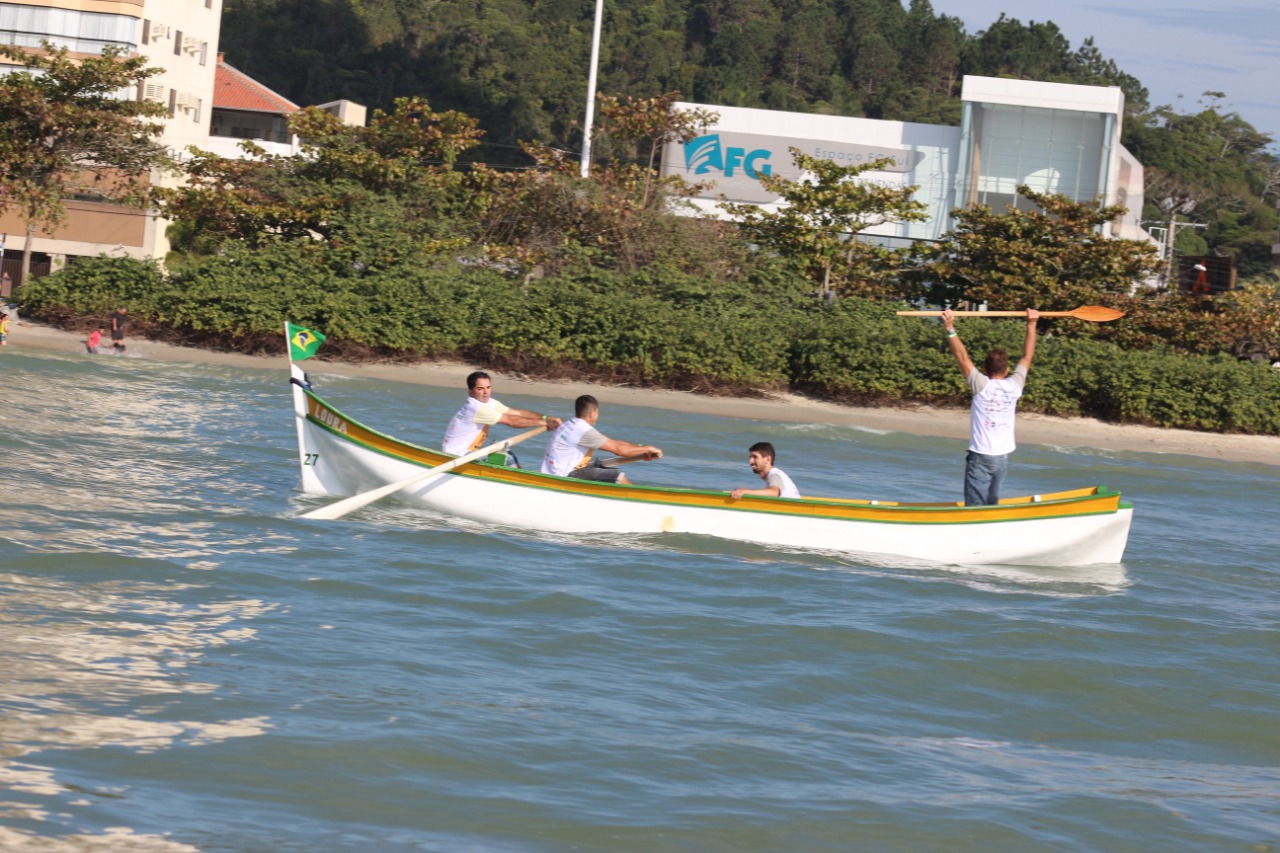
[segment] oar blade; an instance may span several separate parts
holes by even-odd
[[[1116,309],[1099,306],[1083,306],[1070,312],[1069,316],[1089,322],[1107,322],[1119,319],[1125,316],[1125,312]]]
[[[301,514],[299,518],[317,520],[335,520],[387,496],[445,471],[434,469],[405,480],[352,496]]]
[[[450,471],[495,452],[500,452],[544,432],[547,427],[539,426],[514,437],[486,446],[417,474],[407,479],[352,496],[310,511],[298,517],[306,519],[334,520],[393,493]]]

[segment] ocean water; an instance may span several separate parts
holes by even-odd
[[[10,350],[0,365],[0,849],[51,851],[965,851],[1280,851],[1280,468],[1163,455],[1023,445],[1012,462],[1008,494],[1103,484],[1121,489],[1137,509],[1126,560],[1119,566],[1032,569],[875,563],[687,536],[564,537],[485,526],[382,502],[336,523],[297,520],[319,500],[299,495],[287,372],[112,359]],[[606,404],[600,425],[608,435],[661,445],[668,458],[628,469],[637,481],[728,489],[754,485],[745,448],[766,438],[804,493],[891,499],[956,499],[961,485],[962,443],[853,428],[702,417]],[[307,363],[320,393],[371,427],[428,444],[437,440],[463,392],[325,375],[323,363]],[[496,389],[505,403],[564,413],[579,388],[556,400],[509,393]],[[541,438],[516,449],[530,463],[541,454]]]

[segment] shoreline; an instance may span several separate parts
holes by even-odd
[[[588,382],[527,379],[467,364],[432,362],[413,364],[360,364],[313,360],[311,371],[429,386],[463,388],[466,375],[475,369],[486,369],[514,393],[571,398],[588,391],[607,403],[745,419],[857,426],[921,436],[968,440],[968,407],[949,409],[921,406],[898,408],[851,407],[787,393],[772,393],[768,398],[714,397],[688,392],[595,384]],[[1084,447],[1148,453],[1185,455],[1216,460],[1280,466],[1280,437],[1213,433],[1108,423],[1089,418],[1068,418],[1023,412],[1017,416],[1018,443],[1063,447]],[[270,369],[282,367],[280,358],[213,351],[133,338],[126,339],[131,357],[159,361]],[[9,351],[33,350],[83,353],[85,335],[56,329],[39,323],[19,320],[10,329]]]

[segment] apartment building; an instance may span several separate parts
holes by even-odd
[[[222,8],[221,0],[0,0],[0,41],[26,47],[39,47],[44,40],[67,48],[73,56],[97,55],[109,45],[147,56],[150,66],[165,69],[145,82],[133,96],[165,104],[169,113],[161,140],[178,154],[191,145],[206,145],[214,85],[217,46]],[[37,231],[32,240],[32,273],[38,276],[61,266],[70,257],[104,254],[162,258],[168,249],[163,223],[152,213],[139,211],[87,197],[68,200],[66,220],[57,227]],[[0,215],[0,229],[5,247],[3,269],[15,286],[20,284],[20,261],[26,228],[20,217],[10,211]],[[0,74],[14,69],[13,65],[0,64]],[[173,181],[175,177],[158,175],[156,181]]]

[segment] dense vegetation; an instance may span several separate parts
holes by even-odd
[[[37,281],[26,293],[28,309],[70,327],[106,316],[119,303],[129,304],[140,331],[179,343],[282,352],[281,316],[329,333],[323,352],[333,358],[450,356],[509,370],[731,394],[789,388],[830,399],[863,404],[959,403],[964,388],[938,323],[894,317],[895,303],[854,297],[822,302],[782,267],[762,264],[741,280],[715,284],[685,276],[596,272],[528,282],[492,270],[441,268],[426,264],[368,276],[293,243],[218,257],[167,277],[155,266],[124,259],[98,259]],[[1182,355],[1164,348],[1126,351],[1113,342],[1064,336],[1073,320],[1042,321],[1046,329],[1022,409],[1168,427],[1280,434],[1280,370],[1223,355]],[[972,351],[1000,345],[1016,353],[1022,344],[1022,321],[961,320],[961,328]]]
[[[1169,220],[1157,203],[1166,198],[1196,200],[1195,218],[1209,228],[1181,230],[1176,248],[1185,255],[1230,254],[1245,279],[1267,273],[1280,222],[1274,203],[1280,186],[1280,162],[1268,149],[1269,139],[1227,108],[1222,93],[1208,93],[1188,112],[1149,103],[1147,90],[1088,41],[1074,48],[1055,24],[1004,17],[971,34],[959,18],[936,14],[927,0],[828,0],[818,3],[789,0],[609,0],[605,7],[598,90],[644,99],[676,91],[688,102],[958,125],[960,84],[964,74],[1122,87],[1126,101],[1123,142],[1147,168],[1147,206],[1140,216],[1154,223]],[[500,165],[529,165],[518,144],[529,140],[571,152],[579,151],[594,7],[590,0],[434,0],[225,0],[224,15],[228,61],[302,105],[347,98],[388,111],[399,97],[422,97],[436,109],[474,116],[485,136],[463,159]]]

